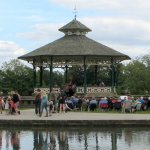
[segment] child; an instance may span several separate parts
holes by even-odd
[[[11,105],[10,110],[11,115],[12,114],[16,113],[15,108],[15,106],[13,100],[11,98],[10,103],[10,107]]]
[[[9,112],[9,105],[11,98],[12,97],[8,96],[5,103],[5,109],[7,115]]]

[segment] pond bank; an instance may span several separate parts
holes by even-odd
[[[44,112],[42,117],[40,117],[36,115],[35,116],[34,109],[30,109],[26,110],[22,110],[21,112],[21,115],[6,115],[4,111],[3,114],[0,114],[0,126],[20,126],[39,127],[46,127],[50,126],[55,127],[53,126],[69,127],[80,126],[78,127],[84,126],[82,127],[90,126],[94,127],[107,126],[129,126],[133,127],[138,126],[149,126],[150,124],[150,115],[148,114],[135,114],[127,113],[129,114],[117,113],[102,113],[82,112],[77,112],[59,113],[55,113],[48,117],[44,117],[45,115],[45,113]]]

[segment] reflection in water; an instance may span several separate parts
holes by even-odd
[[[19,150],[20,148],[20,137],[19,136],[20,132],[16,131],[12,131],[10,134],[10,138],[11,144],[13,148],[13,150]],[[8,141],[7,140],[7,142],[8,142]]]
[[[68,141],[67,132],[65,131],[59,131],[58,134],[59,150],[69,150]]]
[[[0,131],[0,150],[2,150],[2,131]]]
[[[139,149],[149,150],[150,144],[149,142],[150,138],[150,128],[146,129],[132,128],[125,128],[121,129],[113,128],[103,128],[92,130],[94,129],[88,129],[82,128],[78,129],[68,129],[64,128],[66,129],[47,129],[43,130],[39,129],[27,130],[20,130],[16,129],[10,130],[0,129],[0,150],[78,150],[113,150],[128,149],[132,150]]]

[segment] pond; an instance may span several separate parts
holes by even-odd
[[[33,129],[27,129],[5,128],[0,128],[0,150],[150,150],[150,128],[110,128],[106,127],[108,128],[47,128],[43,129],[39,128]]]

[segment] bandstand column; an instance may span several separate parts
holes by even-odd
[[[97,75],[98,65],[95,65],[95,84],[97,84]]]
[[[43,85],[43,67],[41,62],[40,71],[40,87],[44,86]]]
[[[49,77],[49,87],[51,93],[52,87],[53,77],[52,73],[53,75],[53,57],[51,57],[50,62],[49,70],[50,68]]]
[[[115,87],[117,87],[118,81],[118,76],[117,67],[115,67],[115,71],[114,76],[115,80],[114,78],[115,82]]]
[[[34,62],[33,63],[33,87],[36,87],[36,68]]]
[[[69,82],[68,81],[68,66],[66,64],[65,69],[65,83]]]
[[[84,94],[86,94],[87,88],[87,68],[86,61],[86,57],[84,55]]]
[[[112,92],[116,92],[114,91],[115,87],[115,70],[113,58],[111,60],[111,74],[112,88]]]

